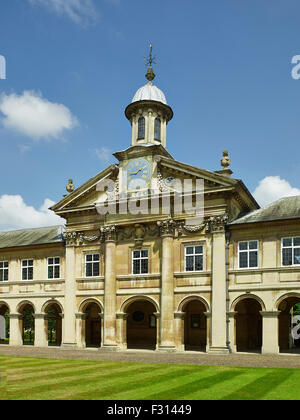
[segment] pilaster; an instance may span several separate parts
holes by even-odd
[[[39,347],[47,347],[48,345],[48,331],[46,319],[46,314],[36,314],[34,315],[35,321],[35,337],[34,346]]]
[[[10,336],[9,345],[12,346],[22,346],[23,342],[22,335],[22,318],[20,314],[16,313],[17,314],[11,314],[9,315],[10,323]]]
[[[279,325],[278,318],[281,311],[261,311],[260,313],[263,319],[263,337],[262,354],[279,354]]]

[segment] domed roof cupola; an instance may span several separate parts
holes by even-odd
[[[168,106],[166,98],[163,92],[157,87],[153,83],[155,76],[152,66],[154,59],[152,56],[152,45],[150,45],[150,55],[147,64],[149,67],[146,76],[148,83],[140,88],[134,96],[131,104],[125,109],[125,114],[132,126],[132,140],[131,145],[133,146],[141,144],[160,144],[166,148],[166,127],[168,123],[173,117],[173,110]]]

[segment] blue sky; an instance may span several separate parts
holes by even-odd
[[[256,197],[264,204],[283,195],[300,193],[300,161],[298,151],[300,124],[300,81],[291,77],[292,57],[300,53],[300,3],[296,0],[151,0],[2,0],[0,12],[0,55],[5,57],[7,65],[6,80],[0,80],[0,141],[1,145],[0,228],[5,229],[40,224],[48,224],[53,220],[46,211],[46,204],[60,200],[65,191],[68,178],[73,177],[76,188],[116,159],[107,157],[111,152],[126,149],[130,144],[131,133],[130,126],[124,115],[124,110],[139,87],[146,83],[144,58],[152,41],[158,63],[155,82],[164,92],[175,115],[168,127],[167,149],[177,160],[210,170],[219,170],[223,149],[229,150],[235,178],[242,179],[252,193],[262,183]],[[18,106],[33,100],[42,112],[49,112],[46,122],[18,114]],[[21,209],[26,217],[11,216],[16,208]]]

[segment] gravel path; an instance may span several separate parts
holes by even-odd
[[[95,349],[96,350],[69,350],[58,348],[15,347],[0,345],[0,355],[9,356],[34,357],[43,358],[66,359],[100,361],[135,362],[138,363],[163,363],[174,364],[197,365],[224,366],[249,367],[291,368],[300,368],[300,355],[270,355],[248,354],[214,355],[194,352],[174,353],[163,353],[151,351],[131,350],[120,352],[113,352]]]

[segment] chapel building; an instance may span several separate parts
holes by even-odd
[[[148,83],[139,89],[124,113],[132,127],[131,147],[114,154],[117,161],[75,190],[71,179],[67,187],[68,194],[51,209],[65,220],[65,226],[23,230],[0,233],[0,344],[14,346],[33,345],[39,347],[55,346],[80,349],[94,347],[104,350],[148,349],[167,352],[199,351],[212,353],[259,352],[266,354],[297,351],[299,344],[295,316],[300,298],[300,196],[285,198],[261,209],[243,182],[233,177],[228,152],[224,151],[220,170],[210,171],[177,161],[167,150],[167,127],[174,115],[163,93],[153,82],[155,75],[150,65],[147,74]],[[197,223],[190,223],[195,215],[191,209],[176,211],[180,189],[187,180],[191,186],[187,195],[194,206],[200,194],[203,200],[202,216]],[[195,186],[201,180],[203,188],[200,193]],[[139,211],[148,205],[148,213]]]

